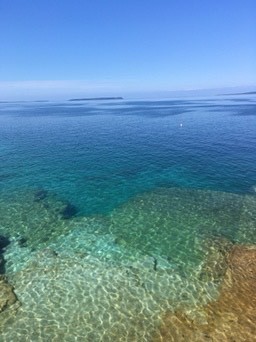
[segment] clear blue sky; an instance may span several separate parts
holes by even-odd
[[[92,94],[124,92],[146,90],[172,90],[252,85],[256,84],[256,0],[250,0],[146,0],[72,0],[0,0],[0,99],[11,94],[40,95],[68,93],[77,94]]]

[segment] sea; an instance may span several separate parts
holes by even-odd
[[[224,262],[223,251],[235,244],[256,244],[256,96],[252,94],[148,100],[141,99],[131,100],[122,99],[75,101],[0,102],[0,275],[12,288],[17,299],[14,305],[0,305],[0,341],[139,341],[153,341],[159,334],[162,319],[167,312],[186,310],[191,316],[201,315],[200,308],[218,297],[219,289],[224,272],[220,267]]]

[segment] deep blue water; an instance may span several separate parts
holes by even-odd
[[[185,99],[150,101],[126,101],[70,103],[0,103],[0,188],[5,193],[18,189],[25,189],[41,187],[54,192],[61,198],[74,204],[82,214],[105,213],[139,193],[159,187],[175,187],[218,190],[236,193],[250,193],[256,181],[256,106],[255,97],[218,97],[207,99]]]

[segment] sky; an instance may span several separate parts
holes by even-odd
[[[80,96],[123,95],[142,92],[152,93],[162,91],[250,86],[256,86],[256,0],[250,0],[131,0],[127,1],[117,0],[0,0],[0,100],[38,98],[54,98]]]

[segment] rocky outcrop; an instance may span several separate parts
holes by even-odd
[[[193,316],[189,313],[181,311],[172,312],[168,312],[164,315],[160,329],[152,341],[181,341],[214,341],[212,342],[227,341],[256,341],[256,246],[234,246],[231,251],[228,257],[228,265],[220,291],[220,294],[217,300],[212,302],[205,306]]]
[[[13,287],[9,284],[4,276],[0,276],[0,313],[11,306],[13,304],[17,301],[17,298],[13,290]]]

